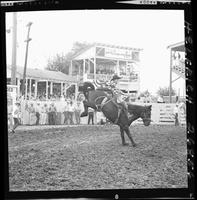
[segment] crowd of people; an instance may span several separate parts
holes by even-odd
[[[21,102],[20,107],[22,115],[19,117],[21,121],[22,124],[37,125],[43,125],[50,124],[48,125],[67,124],[80,124],[80,115],[83,110],[83,105],[82,101],[76,101],[68,99],[64,101],[54,102],[43,102],[37,101]]]
[[[59,101],[41,101],[37,100],[27,101],[22,99],[22,98],[15,103],[12,109],[12,113],[10,114],[9,119],[13,119],[11,132],[14,132],[17,127],[22,124],[23,125],[72,125],[76,124],[77,125],[81,124],[81,118],[80,116],[84,109],[83,102],[83,98],[79,98],[78,100],[73,99],[72,95],[71,97],[67,98],[66,99],[62,97]],[[94,109],[89,109],[87,124],[95,124],[95,113]],[[10,120],[9,123],[10,125]]]
[[[81,114],[84,110],[83,101],[85,97],[82,93],[76,100],[73,95],[67,96],[68,97],[62,96],[57,96],[51,95],[47,100],[46,98],[42,100],[39,98],[33,99],[25,99],[21,97],[17,98],[17,103],[13,106],[12,113],[13,124],[12,133],[19,124],[28,125],[58,125],[63,124],[68,125],[81,124]],[[184,109],[185,114],[185,105],[183,102],[181,106],[177,104],[173,112],[175,120],[176,127],[179,123],[179,117],[180,113],[178,107]],[[94,124],[95,122],[94,115],[95,117],[95,110],[90,108],[88,110],[88,119],[87,124]],[[147,97],[143,99],[143,103],[151,103],[151,99]],[[161,97],[157,99],[157,103],[165,103]],[[137,99],[136,102],[141,102],[141,99]]]
[[[74,95],[64,96],[66,95],[61,95],[60,93],[56,94],[48,94],[48,96],[46,96],[46,92],[41,92],[43,93],[38,93],[36,97],[35,98],[35,94],[33,92],[30,96],[29,92],[26,97],[25,96],[26,100],[41,101],[58,101],[62,99],[74,99]],[[23,99],[22,95],[21,95],[17,97],[17,101],[21,101]]]
[[[184,65],[185,61],[185,53],[176,51],[174,53],[173,51],[172,60],[172,65],[173,67],[180,66],[184,66],[185,64]]]
[[[113,65],[109,66],[111,65],[107,66],[101,65],[97,65],[96,74],[109,74],[113,75],[115,72],[114,66]]]

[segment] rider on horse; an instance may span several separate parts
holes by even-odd
[[[106,87],[113,93],[113,97],[112,101],[116,104],[119,110],[123,110],[126,115],[128,116],[128,107],[125,101],[123,101],[122,96],[124,94],[121,90],[117,88],[118,80],[122,78],[120,76],[114,75],[110,81],[109,83],[106,83]],[[81,115],[81,117],[87,116],[88,114],[88,106],[92,105],[94,108],[95,106],[95,105],[93,106],[93,104],[89,99],[88,97],[89,91],[94,90],[94,88],[93,84],[89,83],[90,82],[85,82],[84,85],[83,90],[85,98],[84,103],[84,111]]]
[[[122,78],[117,75],[114,75],[110,81],[109,89],[111,89],[113,93],[114,100],[115,100],[114,102],[123,109],[127,116],[128,116],[128,107],[126,103],[123,99],[124,98],[122,98],[124,94],[121,90],[117,88],[117,86],[119,79],[120,79]]]

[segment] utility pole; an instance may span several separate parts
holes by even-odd
[[[11,83],[12,85],[16,85],[16,54],[17,50],[16,52],[17,44],[17,13],[15,12],[13,12],[13,30],[12,34],[13,32],[12,39],[12,60],[11,75]]]
[[[27,64],[28,50],[29,42],[33,39],[29,38],[30,29],[32,24],[32,22],[29,22],[27,25],[28,29],[27,38],[28,39],[24,41],[27,42],[26,45],[26,50],[25,59],[24,70],[23,75],[22,90],[22,97],[25,93],[25,89],[26,79],[26,72]],[[26,86],[27,88],[27,85]]]

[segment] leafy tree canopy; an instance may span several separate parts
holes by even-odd
[[[170,94],[170,92],[169,87],[164,87],[162,88],[160,87],[157,92],[158,95],[163,96],[169,96]],[[177,95],[176,94],[176,93],[175,89],[172,88],[171,91],[171,96]]]
[[[65,54],[62,53],[62,54],[57,53],[54,57],[48,59],[47,67],[46,68],[47,70],[56,71],[60,71],[66,74],[69,74],[69,70],[70,62],[73,56],[75,55],[79,52],[92,45],[85,42],[75,42],[73,45],[72,50],[69,52]]]

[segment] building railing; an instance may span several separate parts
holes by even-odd
[[[136,74],[131,74],[129,77],[128,75],[126,76],[124,75],[120,77],[122,77],[121,81],[126,82],[137,82],[139,80],[139,76],[136,72]]]
[[[185,64],[181,62],[180,61],[179,65],[174,65],[173,64],[172,69],[182,74],[185,74]]]
[[[107,74],[108,75],[104,74],[95,74],[97,75],[91,74],[87,74],[87,79],[91,80],[96,79],[96,80],[109,81],[113,76],[113,74],[109,74],[111,75]],[[119,75],[122,77],[120,81],[123,82],[138,82],[139,80],[139,75],[138,73],[134,73],[134,74],[129,75],[131,76],[127,75],[121,75],[123,76]]]

